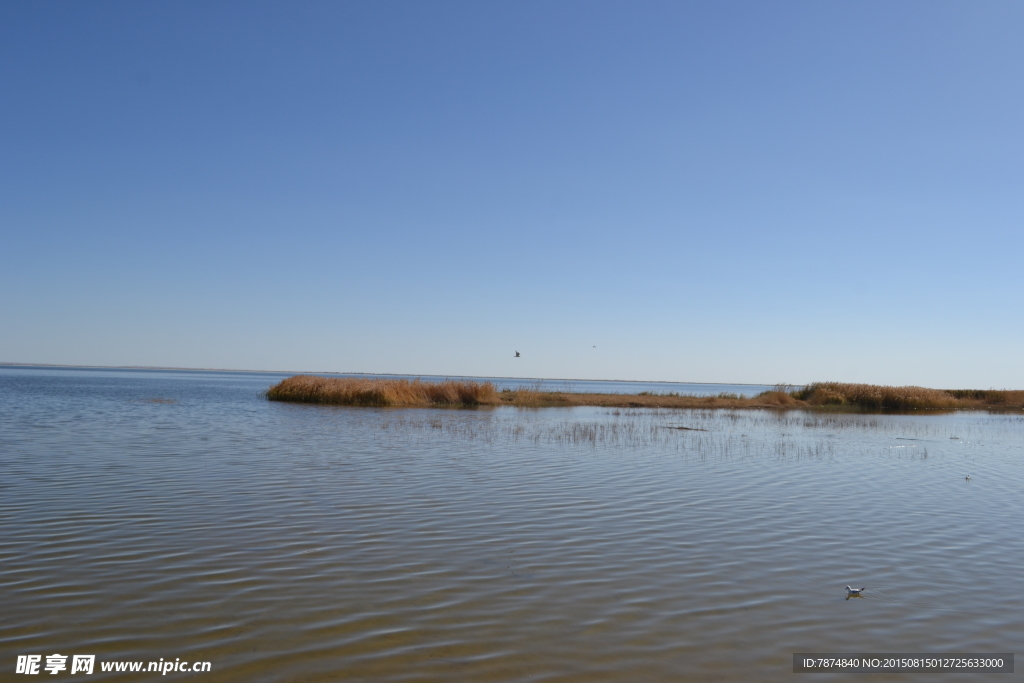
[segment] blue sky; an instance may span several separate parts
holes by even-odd
[[[495,3],[11,2],[0,4],[0,362],[17,362],[771,383],[831,380],[936,386],[1023,387],[1024,217],[1024,5],[1017,3],[870,2],[606,3],[588,1]]]

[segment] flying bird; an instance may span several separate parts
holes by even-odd
[[[515,352],[515,356],[513,356],[517,358],[521,357],[520,354],[520,352],[516,351]]]

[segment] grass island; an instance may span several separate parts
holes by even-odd
[[[1024,391],[1006,390],[945,390],[911,386],[900,387],[832,382],[816,382],[801,388],[779,386],[752,397],[726,393],[715,396],[699,396],[674,393],[607,394],[541,390],[537,388],[497,389],[493,383],[484,381],[454,380],[431,382],[403,379],[330,377],[298,375],[286,379],[270,388],[266,395],[269,400],[330,405],[418,407],[483,407],[488,406],[559,407],[580,406],[703,409],[802,409],[851,411],[984,410],[1004,411],[1024,409]]]

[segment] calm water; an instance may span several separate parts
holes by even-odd
[[[212,661],[211,673],[167,675],[209,681],[521,681],[791,680],[792,652],[1015,651],[1024,635],[1022,566],[1024,562],[1024,418],[1020,415],[873,416],[602,409],[383,410],[291,405],[263,401],[259,394],[279,378],[261,374],[2,369],[0,373],[0,668],[13,675],[17,654],[96,654],[98,661],[180,659]],[[98,669],[90,680],[151,678],[157,674],[102,674]],[[864,599],[844,600],[847,583],[868,586]],[[944,674],[943,680],[992,680],[992,674]],[[871,680],[929,680],[924,674],[892,674]]]

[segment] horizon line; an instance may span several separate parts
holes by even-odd
[[[662,380],[585,379],[581,378],[490,376],[455,374],[395,373],[365,372],[313,371],[236,369],[214,368],[197,368],[166,366],[127,366],[83,365],[39,363],[0,362],[0,367],[25,367],[116,370],[165,370],[199,372],[225,372],[275,374],[314,374],[392,376],[399,377],[462,377],[472,379],[499,379],[520,380],[600,382],[686,384],[730,386],[777,386],[779,384],[730,382],[709,382]],[[793,383],[785,386],[805,386],[802,384]]]

